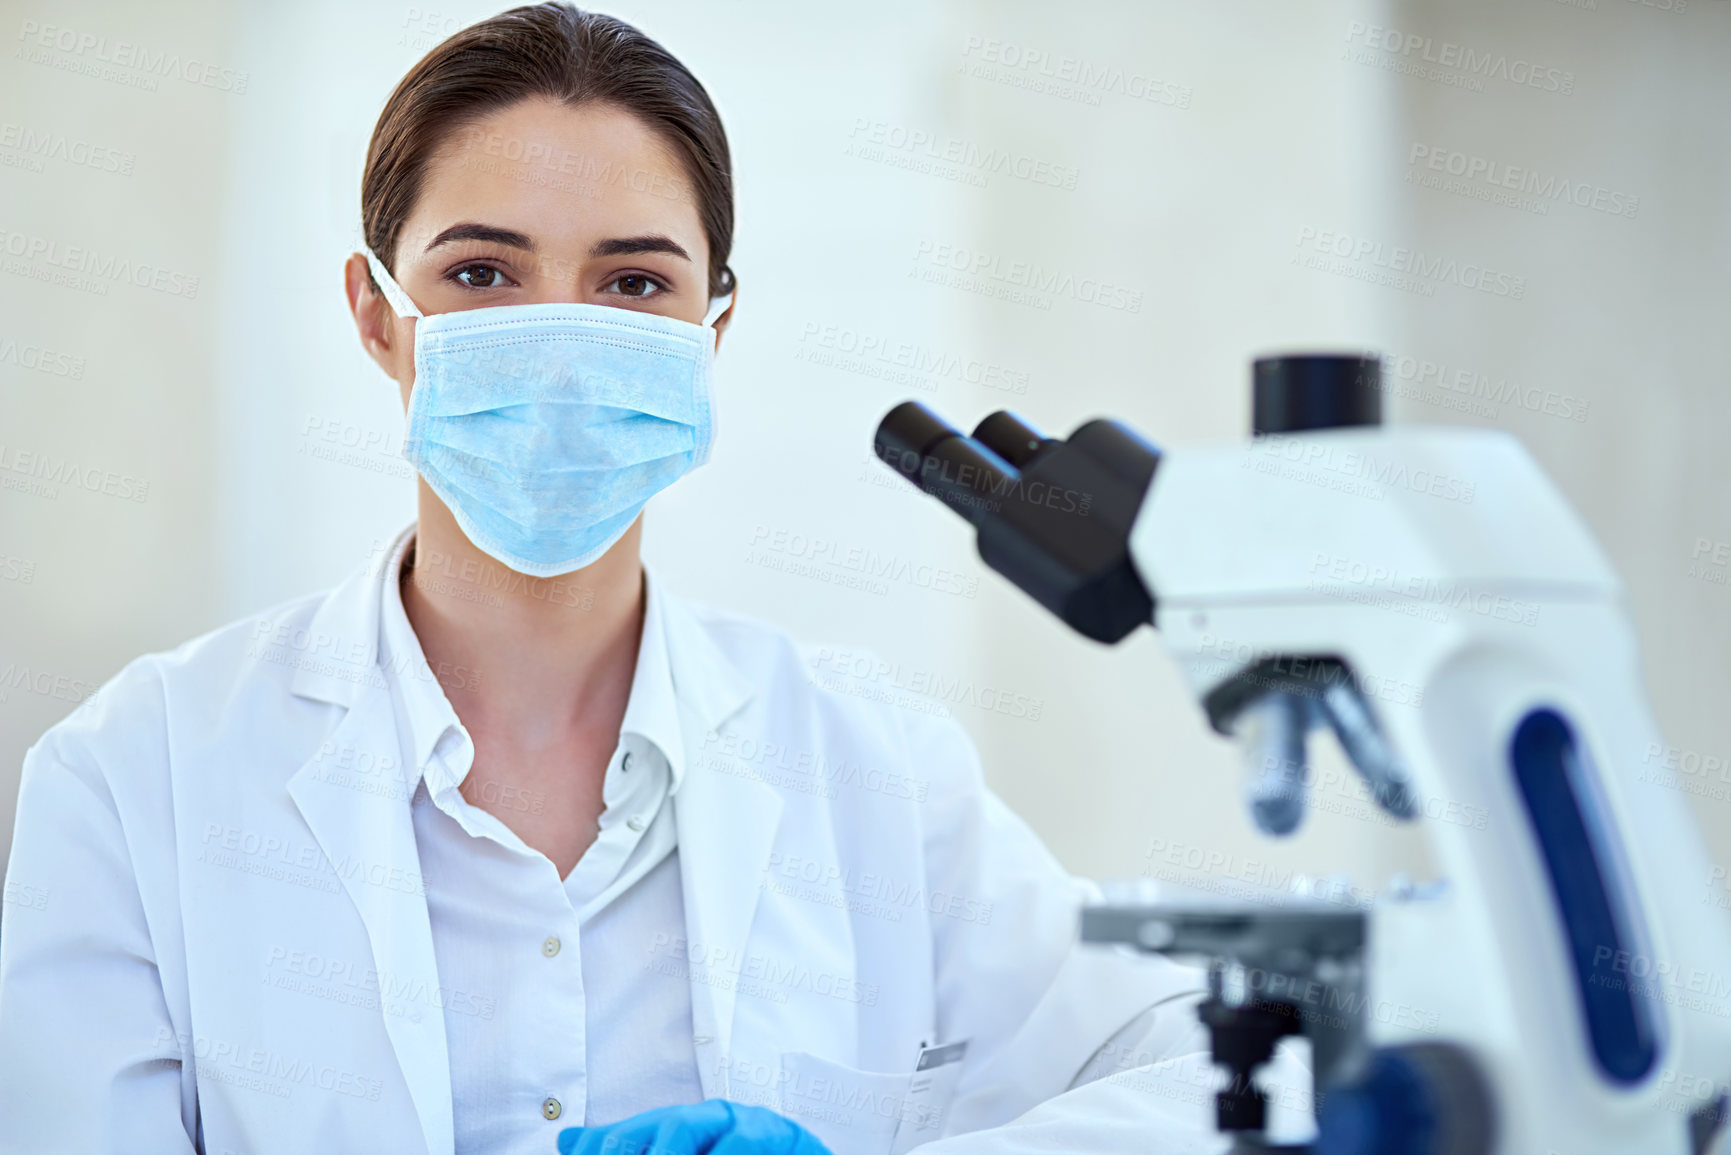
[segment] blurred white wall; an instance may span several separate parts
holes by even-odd
[[[7,4],[0,7],[6,61],[0,69],[0,800],[0,822],[9,849],[19,766],[27,745],[133,656],[174,644],[214,624],[225,581],[215,509],[224,486],[217,415],[225,380],[216,343],[235,287],[220,274],[230,139],[251,96],[238,92],[235,14],[216,4],[166,3],[152,16],[123,4]],[[149,68],[108,63],[120,54]]]
[[[1222,872],[1257,862],[1376,874],[1425,863],[1419,846],[1346,807],[1274,849],[1248,832],[1231,753],[1209,734],[1150,633],[1109,649],[1078,640],[980,564],[962,524],[870,461],[870,432],[889,405],[917,395],[962,424],[1007,404],[1056,434],[1093,415],[1121,416],[1162,444],[1238,438],[1248,429],[1248,360],[1279,348],[1368,347],[1586,401],[1584,421],[1474,400],[1425,380],[1394,378],[1393,419],[1494,424],[1518,432],[1586,515],[1624,573],[1646,648],[1648,687],[1672,742],[1698,753],[1731,754],[1728,568],[1689,569],[1699,542],[1731,541],[1726,489],[1727,160],[1722,140],[1731,16],[1722,0],[1691,0],[1681,12],[1631,0],[1403,5],[1356,2],[891,3],[868,6],[633,0],[607,8],[660,39],[701,77],[723,113],[737,165],[739,309],[721,355],[722,432],[713,463],[651,504],[646,551],[679,592],[767,619],[842,656],[869,649],[885,664],[851,688],[868,693],[931,685],[979,741],[990,780],[1074,869],[1097,875],[1137,874],[1154,850]],[[8,3],[0,5],[10,54],[0,87],[0,499],[0,834],[9,838],[19,758],[39,733],[124,662],[276,601],[331,585],[413,514],[394,388],[360,351],[342,301],[340,264],[354,246],[364,142],[395,79],[434,42],[495,5],[366,3]],[[1445,285],[1426,297],[1298,262],[1321,232],[1450,252],[1524,278],[1518,302]],[[1407,181],[1415,144],[1530,168],[1640,199],[1633,217],[1555,203],[1543,214]],[[1572,76],[1569,93],[1488,80],[1481,91],[1414,74],[1412,56],[1365,46],[1372,25],[1501,52]],[[1019,261],[1111,287],[1102,300],[1005,298]],[[63,284],[70,245],[181,277]],[[209,84],[98,59],[123,42],[217,66]],[[97,490],[32,491],[18,453],[73,459]],[[1695,797],[1719,860],[1731,861],[1726,802]],[[900,575],[849,587],[867,554]],[[119,496],[126,478],[150,483],[139,501]]]

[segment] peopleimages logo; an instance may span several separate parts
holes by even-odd
[[[885,120],[856,117],[844,155],[967,183],[976,187],[988,187],[990,176],[1002,176],[1066,190],[1076,189],[1080,169],[1017,151],[980,145],[972,141]]]
[[[1189,109],[1194,91],[1187,85],[1160,78],[1152,73],[1120,67],[970,34],[963,43],[961,73],[1094,106],[1102,104],[1102,92],[1181,109]]]
[[[149,482],[99,466],[80,462],[70,457],[56,457],[51,451],[25,450],[0,442],[0,488],[19,490],[56,500],[61,487],[97,492],[123,500],[144,502],[149,496]],[[2,476],[9,473],[24,475],[28,481]]]
[[[1365,485],[1347,490],[1381,501],[1387,490],[1407,490],[1469,505],[1475,500],[1476,482],[1432,469],[1410,468],[1406,462],[1368,452],[1322,443],[1306,437],[1278,433],[1259,436],[1248,445],[1240,467],[1314,482],[1320,470]],[[1294,467],[1290,473],[1272,467],[1283,464]]]
[[[1452,192],[1460,190],[1415,171],[1420,167],[1486,187],[1484,199],[1500,198],[1502,189],[1521,195],[1508,197],[1507,204],[1546,216],[1550,203],[1561,201],[1614,216],[1635,217],[1639,207],[1639,197],[1589,182],[1576,181],[1563,177],[1440,146],[1413,143],[1409,152],[1407,181]]]
[[[888,334],[810,321],[803,325],[796,359],[871,376],[882,376],[934,392],[938,384],[930,378],[943,378],[1019,395],[1028,393],[1029,373],[992,362],[961,356],[953,352],[894,338]],[[906,370],[906,374],[892,374],[891,370]]]
[[[1066,270],[1052,269],[1024,260],[1004,260],[1001,255],[923,239],[918,242],[910,275],[931,282],[1050,310],[1053,297],[1068,297],[1078,302],[1138,314],[1144,297],[1143,290],[1133,290],[1093,277],[1078,277]]]
[[[1541,605],[1447,577],[1404,572],[1397,566],[1362,561],[1314,551],[1308,588],[1326,595],[1437,621],[1447,621],[1428,612],[1440,609],[1469,612],[1493,619],[1529,626],[1537,623]]]
[[[154,91],[156,78],[176,78],[193,85],[213,88],[239,95],[246,93],[250,78],[247,72],[183,56],[179,53],[121,40],[111,42],[107,36],[24,18],[21,23],[17,38],[24,46],[15,55],[60,68],[62,64],[52,58],[42,59],[40,50],[53,50],[88,65],[133,71],[143,75],[130,78],[149,82],[145,87]],[[119,79],[120,75],[106,75],[107,79]]]
[[[1387,248],[1382,242],[1334,231],[1302,226],[1298,235],[1296,262],[1311,267],[1367,279],[1382,279],[1393,287],[1425,290],[1424,295],[1434,295],[1434,284],[1443,283],[1514,300],[1524,299],[1527,283],[1525,277],[1474,263],[1398,246]],[[1302,251],[1308,248],[1319,256],[1312,257]],[[1332,257],[1340,268],[1327,264]]]
[[[1353,20],[1346,31],[1349,44],[1392,56],[1413,67],[1402,71],[1413,71],[1425,78],[1454,80],[1453,74],[1478,81],[1497,80],[1565,95],[1573,94],[1576,74],[1569,70],[1544,66],[1526,59],[1495,51],[1481,51],[1450,41],[1437,41],[1428,36]],[[1421,65],[1429,65],[1445,75],[1432,75],[1422,70]]]
[[[136,159],[134,154],[57,132],[39,130],[29,126],[9,122],[0,124],[0,149],[18,152],[34,162],[33,171],[41,171],[40,160],[55,159],[74,166],[123,175],[132,175]]]
[[[82,379],[86,365],[85,358],[30,343],[21,344],[15,338],[0,336],[0,365],[11,365],[51,375]]]
[[[1589,400],[1565,393],[1524,384],[1473,369],[1404,354],[1386,353],[1380,355],[1382,370],[1380,389],[1386,394],[1422,401],[1488,418],[1498,416],[1494,405],[1518,406],[1523,409],[1576,422],[1585,422],[1590,408]]]
[[[0,224],[0,254],[19,261],[4,261],[4,271],[39,276],[36,266],[46,266],[58,271],[45,279],[55,279],[75,288],[107,295],[107,282],[124,283],[190,299],[198,297],[199,277],[85,246],[67,245],[55,239],[9,229]]]

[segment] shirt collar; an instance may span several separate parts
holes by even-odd
[[[634,676],[622,725],[622,733],[634,733],[657,746],[671,770],[669,793],[676,792],[684,776],[683,745],[674,686],[668,654],[665,599],[659,581],[644,567],[645,614]]]
[[[406,616],[401,594],[402,564],[416,529],[412,523],[397,537],[381,570],[380,656],[387,678],[397,689],[416,770],[423,770],[446,732],[461,731],[461,725]],[[620,733],[634,734],[655,745],[671,770],[669,793],[676,791],[684,775],[684,761],[678,710],[667,646],[666,604],[660,584],[645,568],[645,613],[633,679]],[[463,671],[451,671],[451,677],[463,676]]]
[[[424,770],[436,746],[448,730],[460,728],[459,721],[425,656],[404,609],[401,593],[402,564],[414,537],[415,526],[411,523],[395,540],[381,569],[380,638],[380,662],[401,706],[401,723],[407,726],[411,754],[417,771]]]

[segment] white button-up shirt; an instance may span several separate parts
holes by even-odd
[[[688,982],[681,968],[655,967],[656,945],[684,940],[685,926],[671,797],[683,779],[682,749],[657,587],[649,580],[644,624],[620,740],[605,772],[598,835],[564,880],[546,855],[530,847],[494,814],[472,805],[458,792],[474,760],[474,745],[429,666],[402,606],[400,564],[414,536],[406,533],[389,559],[381,609],[381,645],[403,749],[420,775],[411,809],[427,899],[450,1057],[457,1152],[549,1152],[564,1127],[612,1122],[653,1107],[701,1101]],[[543,803],[537,794],[482,785],[483,802],[530,811]],[[458,585],[461,575],[433,573],[436,582]]]

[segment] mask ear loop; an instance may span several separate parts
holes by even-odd
[[[701,323],[705,327],[711,326],[715,320],[729,308],[733,300],[733,294],[731,291],[723,296],[712,298],[710,309]]]
[[[383,263],[369,247],[364,247],[364,253],[376,284],[396,313],[401,318],[424,318],[423,314],[389,273]]]
[[[712,298],[709,310],[701,324],[704,328],[712,330],[712,335],[705,358],[707,364],[703,373],[707,395],[707,407],[709,412],[710,436],[698,455],[694,457],[691,468],[695,468],[707,462],[718,432],[718,418],[716,412],[714,370],[714,349],[719,337],[713,332],[713,322],[731,306],[734,295],[731,291],[724,295]]]

